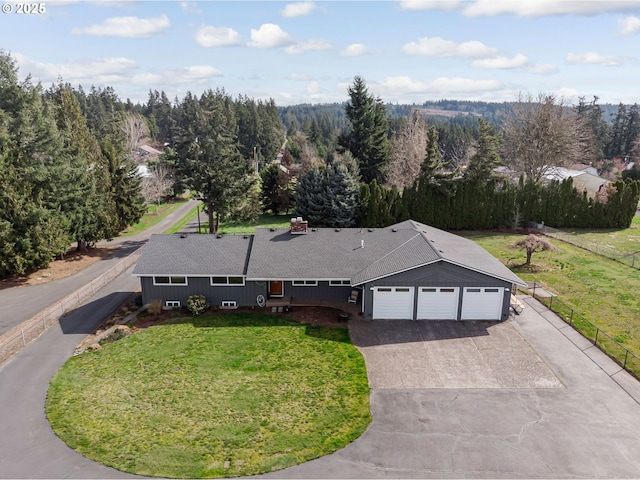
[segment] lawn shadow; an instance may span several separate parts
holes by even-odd
[[[299,321],[294,318],[287,318],[283,316],[257,312],[247,311],[249,312],[235,312],[231,313],[225,312],[220,312],[208,313],[202,316],[190,317],[186,316],[178,318],[165,320],[161,323],[190,323],[197,328],[226,328],[249,327],[299,327],[304,326],[305,335],[326,340],[344,343],[352,343],[349,336],[348,329],[343,326],[310,325]]]

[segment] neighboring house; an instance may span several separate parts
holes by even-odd
[[[570,166],[569,169],[572,170],[580,171],[586,173],[588,173],[594,176],[598,176],[598,170],[594,167],[590,165],[579,163]]]
[[[582,170],[577,170],[560,167],[551,167],[544,176],[544,180],[556,180],[561,181],[571,177],[575,188],[579,191],[586,191],[590,197],[596,197],[605,195],[606,191],[606,186],[611,182],[606,179],[590,173],[592,167]]]
[[[474,241],[410,220],[385,228],[307,228],[307,222],[293,218],[290,229],[256,229],[255,235],[152,235],[132,274],[140,277],[144,304],[159,298],[167,306],[185,306],[189,295],[204,294],[210,304],[222,307],[328,304],[347,307],[354,304],[366,319],[499,320],[508,319],[511,294],[515,285],[527,285]]]

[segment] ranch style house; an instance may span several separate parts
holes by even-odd
[[[511,295],[517,285],[527,287],[525,283],[479,245],[468,239],[410,220],[383,228],[311,228],[300,217],[292,219],[290,228],[257,228],[254,235],[152,235],[132,273],[141,279],[143,304],[160,299],[165,307],[184,307],[190,295],[203,294],[210,304],[224,308],[248,307],[263,308],[293,305],[329,305],[354,309],[365,319],[474,320],[503,320],[508,319]]]

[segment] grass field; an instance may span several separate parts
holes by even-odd
[[[463,235],[473,239],[508,266],[525,281],[537,280],[545,284],[565,303],[640,357],[640,297],[637,293],[640,289],[640,276],[638,271],[614,261],[562,242],[551,239],[552,243],[559,248],[558,252],[543,252],[534,254],[531,268],[521,267],[525,259],[524,252],[510,249],[509,245],[515,242],[522,235],[511,235],[467,232]],[[634,235],[631,233],[619,233],[623,235]]]
[[[280,215],[276,216],[272,215],[260,215],[257,224],[253,225],[249,225],[230,222],[222,222],[219,229],[220,233],[229,234],[253,234],[256,227],[263,228],[288,228],[290,225],[290,220],[293,215]]]
[[[188,199],[176,199],[178,200],[167,202],[163,202],[159,205],[149,205],[147,211],[143,216],[139,222],[120,233],[120,236],[130,236],[135,235],[155,225],[181,205],[188,201]]]
[[[592,241],[605,246],[627,253],[636,253],[640,252],[640,217],[634,217],[631,227],[627,229],[593,230],[577,229],[568,229],[564,231],[575,234],[582,239]]]
[[[46,412],[53,429],[67,444],[89,458],[120,470],[141,475],[180,478],[220,477],[250,475],[281,469],[330,453],[346,445],[362,434],[370,422],[368,382],[363,357],[350,342],[348,330],[306,326],[278,317],[261,314],[230,314],[190,318],[152,327],[95,351],[72,357],[53,378],[46,402]]]

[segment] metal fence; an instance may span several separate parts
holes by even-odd
[[[41,312],[0,336],[0,365],[6,361],[60,320],[61,317],[78,306],[85,300],[89,298],[136,262],[140,256],[142,247],[122,260],[88,284],[62,299]]]
[[[633,253],[623,252],[599,243],[589,240],[583,238],[578,235],[567,232],[533,222],[529,222],[529,228],[535,229],[548,236],[579,247],[594,253],[601,255],[618,262],[634,268],[640,269],[640,255]]]
[[[608,334],[590,322],[581,314],[562,301],[556,296],[540,295],[536,293],[536,288],[545,289],[543,284],[533,281],[532,296],[558,315],[561,319],[571,326],[627,371],[640,380],[640,358],[630,351]]]

